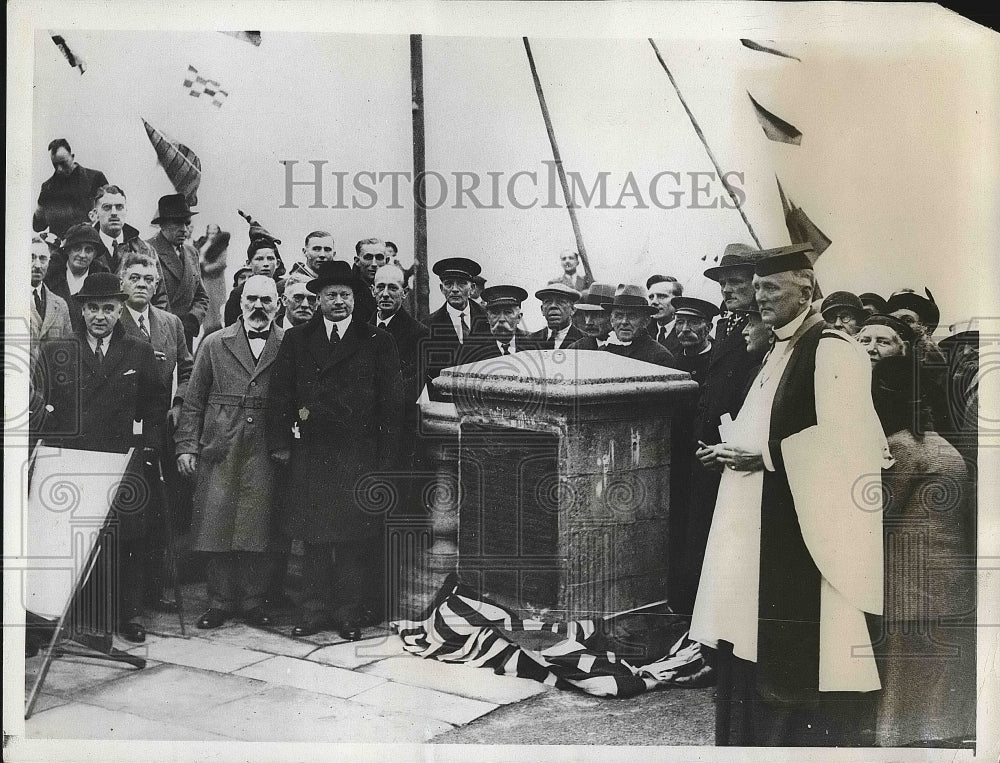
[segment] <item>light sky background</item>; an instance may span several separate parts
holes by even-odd
[[[694,40],[659,35],[657,43],[723,170],[742,172],[746,215],[765,247],[788,244],[775,185],[776,173],[790,196],[834,242],[816,265],[823,288],[888,293],[900,287],[931,288],[942,308],[944,324],[986,313],[995,300],[995,281],[961,264],[968,253],[982,256],[984,208],[995,145],[984,133],[995,105],[982,85],[982,62],[937,40],[919,39],[891,47],[848,41],[776,40],[775,45],[802,58],[802,63],[748,50],[733,38]],[[140,117],[197,152],[204,168],[194,235],[212,221],[232,232],[229,274],[242,264],[248,228],[235,212],[242,207],[280,238],[286,263],[299,257],[305,232],[322,227],[334,232],[340,257],[353,257],[353,242],[371,234],[397,241],[404,263],[412,258],[412,203],[407,182],[401,185],[402,209],[391,209],[388,181],[374,209],[310,209],[312,189],[296,189],[297,209],[285,209],[284,159],[299,160],[296,178],[312,177],[311,159],[327,160],[326,170],[387,172],[412,170],[408,39],[401,35],[357,35],[265,31],[260,48],[216,32],[55,30],[88,62],[85,75],[70,67],[43,30],[36,35],[31,198],[51,171],[44,145],[53,137],[67,137],[82,164],[100,169],[129,193],[129,222],[150,236],[157,197],[173,191],[145,134]],[[718,289],[700,274],[730,241],[752,241],[735,209],[657,209],[648,197],[648,184],[657,171],[681,172],[684,208],[692,201],[688,173],[714,169],[646,39],[561,39],[537,36],[531,44],[565,164],[589,184],[606,171],[611,204],[631,171],[650,209],[580,209],[580,226],[597,280],[643,282],[653,272],[671,273],[686,283],[689,294],[717,301]],[[425,36],[426,167],[449,178],[449,201],[428,213],[429,259],[468,255],[480,261],[491,284],[514,283],[533,291],[558,272],[557,252],[575,243],[566,209],[544,209],[550,151],[521,39]],[[505,181],[520,169],[539,173],[537,193],[525,179],[517,186],[522,199],[540,198],[535,209],[454,209],[454,172],[502,173]],[[746,91],[805,133],[799,147],[767,141],[753,113]],[[230,92],[221,109],[189,96],[182,84],[189,63]],[[536,301],[524,305],[529,328],[542,325]],[[334,177],[325,175],[325,202],[336,200]],[[442,302],[432,275],[431,309]],[[702,204],[724,193],[716,181]],[[675,187],[669,177],[660,184],[662,199]],[[437,198],[437,182],[429,179],[429,199]]]

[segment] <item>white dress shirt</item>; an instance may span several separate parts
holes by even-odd
[[[126,302],[126,308],[131,315],[137,327],[141,330],[140,317],[141,317],[147,333],[151,336],[151,328],[148,303],[144,310],[140,312],[133,309]]]
[[[446,309],[462,345],[468,337],[464,336],[461,324],[464,316],[465,324],[471,332],[470,308],[467,303],[465,310],[457,310],[446,301]]]
[[[337,327],[339,338],[343,339],[350,324],[353,316],[349,315],[348,317],[340,321],[332,321],[324,316],[323,320],[327,338],[329,342],[333,326],[336,325]]]

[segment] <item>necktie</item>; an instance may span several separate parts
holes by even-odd
[[[666,339],[666,330],[664,325],[660,325],[657,337],[657,342],[663,345]]]
[[[555,331],[550,330],[546,343],[546,349],[555,349],[556,338],[557,334]]]
[[[146,339],[150,339],[150,335],[147,327],[145,323],[145,318],[143,314],[138,317],[138,326],[140,330]]]
[[[501,351],[502,355],[506,355],[505,356],[510,354],[509,349],[509,343],[501,343]]]
[[[34,297],[34,305],[40,317],[44,319],[45,315],[45,304],[41,297],[41,286],[33,291]]]
[[[459,343],[464,344],[465,339],[469,333],[469,328],[465,320],[465,314],[463,311],[460,315],[461,335],[459,338]]]
[[[97,338],[97,345],[95,351],[95,355],[97,362],[98,367],[103,370],[103,364],[105,356],[103,348],[103,337],[99,337],[101,338]]]
[[[269,336],[269,330],[258,331],[250,330],[248,333],[248,338],[251,340],[256,339],[260,339],[267,340]],[[336,325],[333,330],[336,331]]]
[[[335,347],[339,343],[340,339],[338,328],[336,324],[333,324],[331,330],[329,339],[331,346]]]
[[[113,240],[112,243],[111,259],[113,270],[117,270],[119,263],[119,249],[120,245],[118,240]]]

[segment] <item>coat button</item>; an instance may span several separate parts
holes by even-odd
[[[253,417],[251,416],[247,418],[247,422],[249,423],[253,423]]]
[[[257,384],[256,381],[251,381],[250,384],[250,386],[254,387],[258,385]]]

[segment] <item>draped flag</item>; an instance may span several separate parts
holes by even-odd
[[[261,33],[258,31],[219,31],[223,34],[230,36],[248,43],[255,46],[260,46],[261,42]]]
[[[760,105],[748,91],[748,96],[753,104],[756,115],[768,139],[797,146],[801,144],[802,133],[793,125],[777,116]]]
[[[805,212],[786,196],[779,179],[776,177],[777,184],[785,219],[787,229],[792,243],[809,243],[813,246],[816,259],[833,243],[808,217]]]
[[[184,145],[170,139],[143,119],[143,123],[149,139],[168,178],[178,193],[184,194],[189,205],[193,206],[197,205],[197,193],[201,178],[201,162],[196,153]]]
[[[189,64],[187,77],[184,81],[183,86],[188,89],[189,93],[192,97],[199,98],[203,95],[211,99],[212,106],[220,108],[228,96],[228,92],[221,89],[220,85],[217,81],[206,78],[200,75],[197,69]]]
[[[745,38],[741,38],[740,41],[743,46],[751,50],[757,51],[795,60],[801,62],[801,60],[795,56],[785,53],[771,46],[766,46]]]
[[[527,678],[561,689],[575,688],[596,696],[630,697],[696,672],[704,666],[698,643],[690,642],[686,633],[669,648],[662,639],[663,628],[635,627],[637,619],[663,618],[663,614],[633,611],[603,619],[552,623],[520,618],[517,614],[479,595],[451,574],[430,606],[414,621],[394,621],[390,627],[400,635],[406,651],[430,659],[492,669],[496,674]],[[522,647],[513,641],[511,634],[528,631],[547,632],[564,636],[559,642],[539,651]],[[623,648],[629,660],[608,648],[616,644]],[[660,638],[648,638],[649,632],[656,632]]]
[[[51,37],[54,43],[59,49],[70,65],[72,67],[79,69],[81,76],[86,70],[86,62],[71,50],[61,35],[52,34]]]

